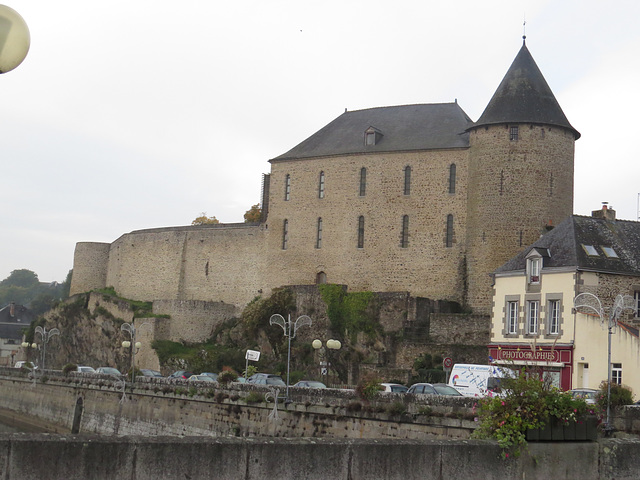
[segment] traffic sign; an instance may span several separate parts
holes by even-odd
[[[254,361],[258,361],[260,357],[260,351],[248,350],[247,349],[245,359],[247,360]]]
[[[452,358],[448,357],[445,357],[443,361],[443,365],[445,369],[451,369],[453,365],[453,361]]]

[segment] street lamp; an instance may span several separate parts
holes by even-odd
[[[611,360],[611,348],[613,330],[618,324],[618,319],[624,311],[629,311],[636,312],[637,308],[634,298],[629,295],[624,295],[618,294],[610,310],[607,324],[608,332],[608,362],[607,369],[608,373],[607,386],[607,400],[606,429],[610,428],[610,408],[612,367]],[[590,310],[596,313],[600,319],[601,323],[604,324],[604,311],[600,299],[594,294],[585,292],[578,295],[574,298],[574,307],[577,311],[581,309]]]
[[[6,73],[16,68],[24,59],[28,52],[30,44],[30,37],[29,30],[23,18],[14,10],[4,5],[0,5],[0,73]]]
[[[286,393],[286,398],[288,399],[290,376],[290,366],[291,344],[291,339],[295,337],[298,328],[306,325],[311,326],[312,322],[311,318],[307,315],[303,315],[298,318],[292,326],[292,323],[290,313],[288,316],[288,320],[285,320],[283,316],[278,314],[275,314],[270,317],[269,325],[278,325],[283,329],[285,337],[288,337],[288,347],[287,370]]]
[[[329,339],[326,343],[326,348],[330,350],[339,350],[342,346],[340,340]],[[315,339],[312,343],[312,347],[319,352],[321,356],[324,356],[325,352],[323,345],[321,340]],[[326,365],[322,366],[324,365],[321,359],[321,367],[324,367],[321,373],[328,378],[328,373],[330,365],[331,367],[329,356],[327,351],[327,357]]]
[[[48,343],[52,336],[61,334],[60,333],[59,329],[55,328],[48,330],[44,327],[38,326],[35,329],[35,333],[39,333],[41,335],[42,343],[42,360],[41,367],[43,371],[45,369],[46,347],[47,343]]]
[[[141,348],[141,342],[136,342],[136,328],[133,323],[124,323],[121,327],[121,331],[128,332],[131,338],[131,341],[122,341],[122,348],[131,348],[131,378],[133,384],[135,381],[135,354],[137,350]],[[139,328],[151,324],[148,322],[144,322]]]

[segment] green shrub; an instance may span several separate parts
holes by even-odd
[[[388,414],[391,415],[401,415],[407,412],[406,407],[404,403],[400,401],[396,401],[389,405],[386,410]]]
[[[245,400],[247,404],[257,403],[261,403],[265,401],[265,398],[263,394],[258,392],[251,392],[246,396]]]
[[[62,370],[62,371],[64,375],[68,375],[70,372],[78,370],[77,369],[77,365],[70,363],[65,365],[64,366]]]
[[[530,376],[524,369],[517,378],[505,378],[502,382],[505,397],[486,397],[480,400],[477,405],[479,428],[472,434],[473,438],[494,438],[503,450],[503,458],[507,458],[511,454],[519,456],[521,449],[526,443],[526,430],[541,428],[555,419],[564,422],[576,421],[587,412],[587,406],[584,400],[574,400],[569,392],[564,392],[540,380],[536,371]]]
[[[610,407],[614,408],[619,406],[630,405],[634,403],[632,390],[628,386],[611,383],[610,396]],[[596,402],[602,413],[607,410],[608,389],[608,382],[602,381],[599,391],[596,396]]]
[[[374,398],[377,393],[382,390],[382,386],[380,384],[380,380],[376,378],[362,380],[356,387],[356,392],[360,398],[364,400],[369,401]]]

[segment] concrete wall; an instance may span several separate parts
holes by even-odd
[[[151,480],[185,478],[192,480],[218,478],[225,480],[275,478],[284,480],[313,479],[404,480],[411,479],[430,480],[455,479],[459,480],[550,479],[616,480],[635,479],[640,468],[639,442],[606,441],[601,443],[557,443],[531,444],[529,452],[517,459],[500,460],[498,446],[492,442],[434,440],[408,441],[297,439],[265,439],[150,437],[108,437],[19,434],[2,434],[0,438],[0,476],[13,480],[41,478],[71,480],[127,478],[133,480]]]

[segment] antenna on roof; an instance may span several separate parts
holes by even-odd
[[[526,41],[526,14],[525,12],[523,19],[523,37],[522,35],[523,41],[523,46],[525,45]]]

